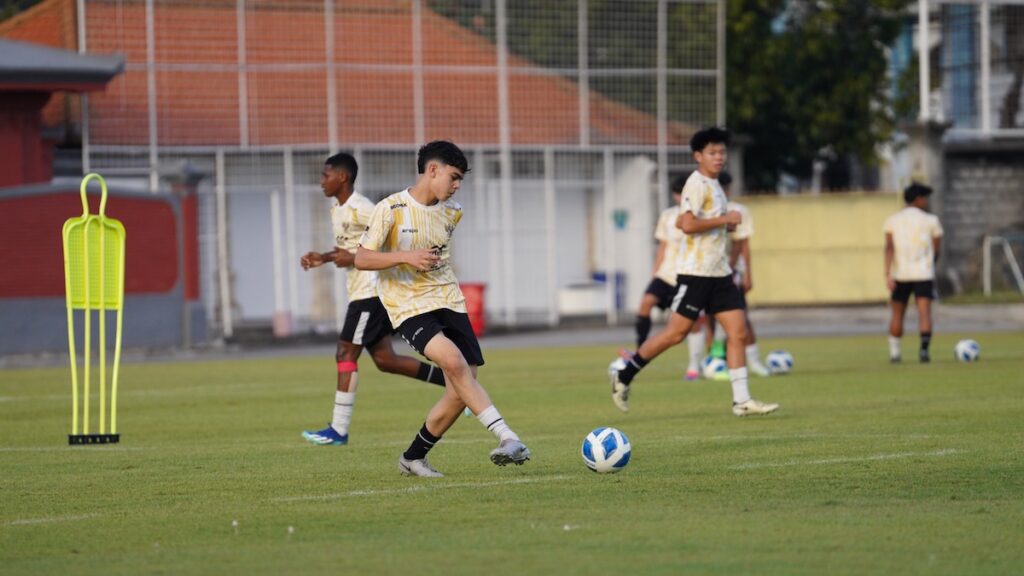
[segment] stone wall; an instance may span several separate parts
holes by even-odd
[[[1024,139],[1009,141],[947,143],[945,147],[945,185],[936,208],[942,219],[945,235],[940,274],[941,282],[955,284],[950,275],[957,276],[965,289],[979,289],[982,282],[982,240],[985,235],[1024,235]],[[1003,271],[1006,262],[999,252],[993,259],[993,286],[1010,287]],[[1017,242],[1014,246],[1018,261],[1024,260],[1024,242]]]

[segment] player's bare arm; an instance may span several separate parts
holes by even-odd
[[[752,277],[752,260],[749,239],[744,239],[738,242],[741,246],[739,251],[743,258],[745,263],[745,269],[741,285],[741,289],[743,293],[747,293],[751,291],[753,286]]]
[[[676,225],[687,234],[699,234],[722,226],[733,227],[741,223],[742,219],[740,212],[736,211],[729,211],[724,216],[704,219],[696,217],[691,211],[685,211],[678,217]]]
[[[667,242],[663,241],[660,241],[657,249],[652,275],[656,275],[663,262],[667,246]]]
[[[300,258],[300,263],[303,269],[307,270],[318,267],[329,261],[333,261],[335,257],[335,254],[340,250],[336,249],[331,251],[323,253],[315,252],[309,252]]]
[[[891,292],[895,289],[895,282],[892,276],[892,266],[894,258],[894,243],[892,233],[885,233],[885,251],[884,270],[887,289]]]
[[[933,239],[933,246],[934,262],[937,262],[939,260],[941,249],[941,240],[942,240],[941,236],[934,236]]]
[[[354,259],[355,268],[362,270],[381,270],[404,264],[412,266],[420,271],[429,271],[439,262],[439,256],[430,249],[424,249],[407,251],[385,252],[375,251],[359,246]]]

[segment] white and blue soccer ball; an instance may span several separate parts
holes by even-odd
[[[959,340],[954,349],[955,357],[961,362],[973,362],[979,360],[980,356],[980,345],[974,340],[969,339]]]
[[[615,428],[609,427],[600,427],[589,433],[582,442],[581,455],[586,466],[592,471],[598,473],[615,473],[626,467],[630,460],[631,452],[631,445],[625,434]]]
[[[711,356],[706,356],[701,363],[701,372],[705,379],[712,379],[721,378],[720,374],[727,374],[728,368],[726,361],[723,359]]]
[[[771,352],[767,355],[765,363],[768,368],[773,375],[779,375],[789,373],[792,369],[794,365],[794,361],[792,355],[786,351],[782,350],[776,350]]]

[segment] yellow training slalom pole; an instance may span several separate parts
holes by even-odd
[[[91,173],[83,179],[80,190],[83,206],[83,215],[66,221],[63,228],[66,300],[68,311],[69,348],[71,365],[73,414],[69,444],[98,444],[119,442],[119,435],[116,430],[116,400],[122,339],[125,254],[125,230],[120,222],[105,215],[107,188],[105,181],[99,174]],[[99,396],[99,425],[97,434],[90,433],[91,317],[94,308],[99,314],[100,365]],[[79,430],[77,362],[74,329],[74,312],[77,308],[84,311],[84,356],[82,426]],[[110,426],[107,432],[106,355],[106,314],[107,310],[115,310],[117,315],[114,360],[111,385],[109,418]],[[99,214],[93,215],[88,213],[87,184],[94,179],[100,182],[102,195]]]

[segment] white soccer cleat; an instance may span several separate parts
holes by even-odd
[[[443,477],[444,475],[430,465],[426,458],[415,460],[407,460],[401,455],[398,462],[398,468],[401,474],[405,476],[415,476],[433,478]]]
[[[759,361],[753,362],[748,362],[748,367],[749,371],[755,375],[762,377],[767,377],[772,375],[771,371]]]
[[[506,439],[499,444],[490,454],[490,459],[495,465],[502,466],[509,464],[521,465],[530,459],[530,451],[520,440]]]
[[[751,415],[767,415],[777,410],[781,406],[776,403],[765,403],[752,398],[744,402],[740,403],[733,403],[732,410],[735,415],[741,417]]]
[[[622,383],[619,380],[617,371],[609,371],[612,390],[612,399],[616,407],[623,412],[629,412],[629,407],[628,401],[630,390],[630,386]]]

